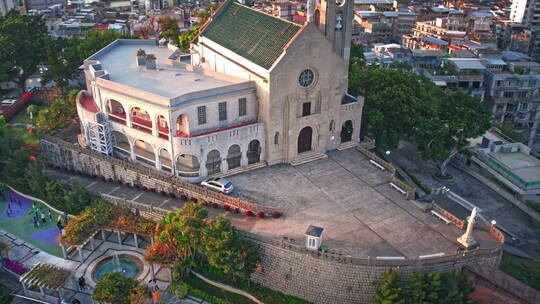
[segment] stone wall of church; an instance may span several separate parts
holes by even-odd
[[[290,161],[298,157],[299,151],[298,146],[303,128],[311,128],[311,151],[323,153],[328,150],[336,149],[341,142],[341,129],[346,120],[351,120],[352,126],[351,140],[358,142],[363,103],[363,99],[343,105],[342,100],[347,88],[347,79],[343,77],[346,70],[347,64],[340,56],[335,53],[330,42],[326,39],[314,25],[305,26],[301,33],[287,48],[284,55],[270,72],[269,86],[267,99],[260,97],[259,102],[261,120],[265,122],[268,131],[267,136],[267,160],[270,164],[283,161]],[[299,82],[299,75],[306,69],[312,70],[314,76],[313,83],[303,88]],[[270,145],[276,133],[281,134],[281,140],[278,145]],[[305,115],[303,108],[306,103],[310,104],[310,115]]]

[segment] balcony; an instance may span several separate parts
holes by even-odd
[[[148,120],[143,119],[136,116],[133,116],[132,119],[132,128],[136,129],[149,134],[152,134],[152,122]]]
[[[169,140],[169,136],[170,132],[169,128],[159,126],[158,129],[158,135],[159,137],[164,139]]]
[[[178,131],[176,133],[176,137],[187,138],[192,138],[204,136],[225,131],[242,127],[258,123],[256,122],[248,122],[250,123],[246,123],[238,125],[225,128],[218,129],[216,130],[208,131],[193,135],[188,135],[182,132]]]
[[[114,122],[119,123],[123,125],[126,125],[126,114],[124,113],[109,113],[109,120]]]

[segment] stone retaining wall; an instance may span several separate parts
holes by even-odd
[[[324,253],[308,249],[292,241],[271,239],[243,231],[247,237],[256,242],[261,254],[261,271],[252,275],[253,281],[284,293],[302,298],[317,304],[329,304],[333,303],[348,304],[370,303],[376,288],[373,284],[383,273],[393,269],[407,276],[414,272],[450,271],[468,265],[478,265],[498,267],[502,253],[501,246],[491,249],[480,249],[451,255],[421,259],[387,260],[364,258],[355,258],[335,253]],[[44,137],[41,141],[42,151],[50,157],[50,163],[58,167],[121,181],[125,183],[131,183],[166,192],[198,197],[209,202],[227,203],[233,206],[234,202],[227,201],[228,197],[215,196],[216,193],[207,194],[198,187],[144,167],[100,154],[65,142],[56,138]],[[119,199],[102,194],[103,198],[113,203],[130,207],[142,216],[155,220],[163,218],[167,211],[134,202]],[[256,210],[264,210],[270,212],[276,209],[256,205],[241,201],[237,203]]]
[[[40,145],[43,153],[48,156],[50,164],[56,167],[76,173],[82,174],[141,188],[152,189],[158,193],[162,191],[168,194],[173,194],[177,197],[184,195],[190,198],[195,198],[204,200],[209,203],[216,203],[220,205],[228,205],[232,208],[238,208],[244,211],[249,210],[254,212],[263,211],[270,216],[275,210],[279,212],[278,208],[269,207],[251,203],[194,185],[150,168],[147,168],[141,165],[109,156],[67,142],[55,137],[46,136],[42,136],[40,140]]]
[[[299,297],[318,304],[372,303],[372,297],[377,288],[372,283],[378,281],[383,273],[393,269],[406,276],[415,272],[424,273],[435,271],[447,272],[468,265],[480,265],[498,268],[502,252],[499,247],[491,250],[479,250],[448,256],[422,259],[402,260],[384,260],[355,258],[325,254],[307,249],[287,242],[277,242],[269,240],[262,240],[258,235],[252,239],[257,242],[261,254],[262,264],[262,271],[254,273],[252,277],[253,281],[284,293]]]

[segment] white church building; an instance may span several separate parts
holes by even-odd
[[[351,1],[309,1],[308,20],[303,26],[268,15],[232,1],[225,2],[202,28],[198,37],[192,42],[189,55],[152,40],[117,40],[84,61],[87,89],[77,95],[77,108],[81,123],[80,144],[102,153],[130,160],[189,181],[198,181],[208,176],[280,163],[297,164],[326,157],[325,152],[342,146],[351,146],[358,142],[363,99],[347,94],[347,76],[353,13]]]

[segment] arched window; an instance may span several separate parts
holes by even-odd
[[[279,132],[276,132],[274,136],[274,143],[275,145],[279,145],[280,138],[279,137]]]
[[[329,127],[329,131],[334,131],[335,127],[335,121],[333,120],[331,120]]]

